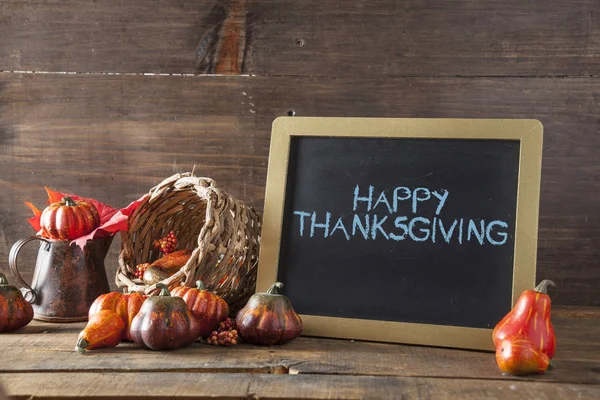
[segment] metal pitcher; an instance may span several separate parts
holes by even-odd
[[[75,244],[68,240],[51,240],[36,236],[32,236],[16,242],[11,249],[9,256],[9,265],[12,272],[23,287],[21,290],[26,300],[31,303],[34,311],[34,319],[50,322],[66,322],[87,321],[89,307],[99,295],[110,292],[104,264],[113,236],[88,241],[83,250]],[[18,270],[17,261],[18,253],[24,245],[32,241],[41,241],[31,287],[24,281]]]

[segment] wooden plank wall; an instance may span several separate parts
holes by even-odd
[[[22,202],[28,200],[42,206],[45,199],[43,185],[99,199],[115,206],[124,206],[172,173],[188,171],[195,165],[198,173],[215,178],[228,191],[262,210],[271,121],[291,110],[302,116],[538,118],[545,126],[537,276],[555,280],[552,297],[557,304],[600,305],[600,214],[597,210],[600,197],[600,3],[596,0],[480,0],[421,1],[359,0],[350,2],[327,0],[143,0],[3,0],[0,7],[0,271],[6,271],[9,248],[17,239],[34,233],[25,220],[30,214]],[[26,279],[30,279],[37,251],[33,246],[21,256]],[[115,272],[119,241],[115,241],[106,262],[110,279]]]

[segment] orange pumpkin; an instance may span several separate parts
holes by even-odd
[[[7,280],[4,274],[0,273],[0,332],[10,332],[21,328],[27,325],[33,319],[34,313],[32,307],[23,297],[19,289],[12,285],[9,285]]]
[[[99,311],[108,310],[115,312],[123,321],[126,328],[125,339],[129,341],[133,341],[130,333],[131,323],[133,319],[138,313],[146,297],[136,292],[124,294],[116,292],[109,292],[98,297],[91,306],[88,315],[88,319],[91,320]]]
[[[62,240],[73,240],[90,233],[100,225],[100,217],[96,208],[93,204],[83,201],[75,201],[69,197],[64,197],[62,201],[50,204],[42,213],[40,218],[41,234],[44,238]]]
[[[171,293],[174,296],[181,297],[202,327],[201,332],[199,336],[205,338],[211,335],[212,332],[218,328],[219,324],[227,318],[229,314],[229,308],[227,303],[220,297],[206,290],[202,281],[198,280],[196,288],[180,287],[174,288]]]

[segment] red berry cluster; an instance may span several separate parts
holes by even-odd
[[[165,254],[171,253],[175,250],[178,240],[175,235],[173,231],[170,231],[168,235],[163,238],[158,239],[153,242],[154,248],[159,249],[159,251]]]
[[[150,264],[151,263],[145,263],[141,264],[136,265],[135,276],[137,278],[143,279],[142,278],[144,274],[144,273]]]
[[[207,340],[207,343],[212,345],[231,346],[235,346],[239,340],[237,331],[235,328],[235,323],[231,318],[227,318],[225,321],[221,322],[217,331],[213,331],[211,335]]]

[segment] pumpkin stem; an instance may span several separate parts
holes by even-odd
[[[71,197],[67,196],[62,199],[66,206],[77,206],[77,204]]]
[[[171,296],[170,292],[169,292],[168,288],[165,284],[161,283],[157,283],[156,286],[156,287],[161,289],[159,296]]]
[[[79,338],[79,339],[76,344],[76,348],[77,352],[82,354],[85,353],[85,349],[89,346],[89,342],[88,342],[83,338]]]
[[[545,279],[536,286],[534,290],[537,292],[545,294],[547,293],[547,289],[549,285],[554,287],[555,285],[553,281]]]
[[[276,282],[268,289],[266,293],[269,294],[278,294],[279,290],[281,290],[283,287],[283,283],[279,282]]]
[[[0,273],[0,285],[7,285],[8,283],[8,281],[6,277],[3,273]]]
[[[201,280],[198,280],[196,283],[196,288],[199,290],[205,290],[205,286]]]

